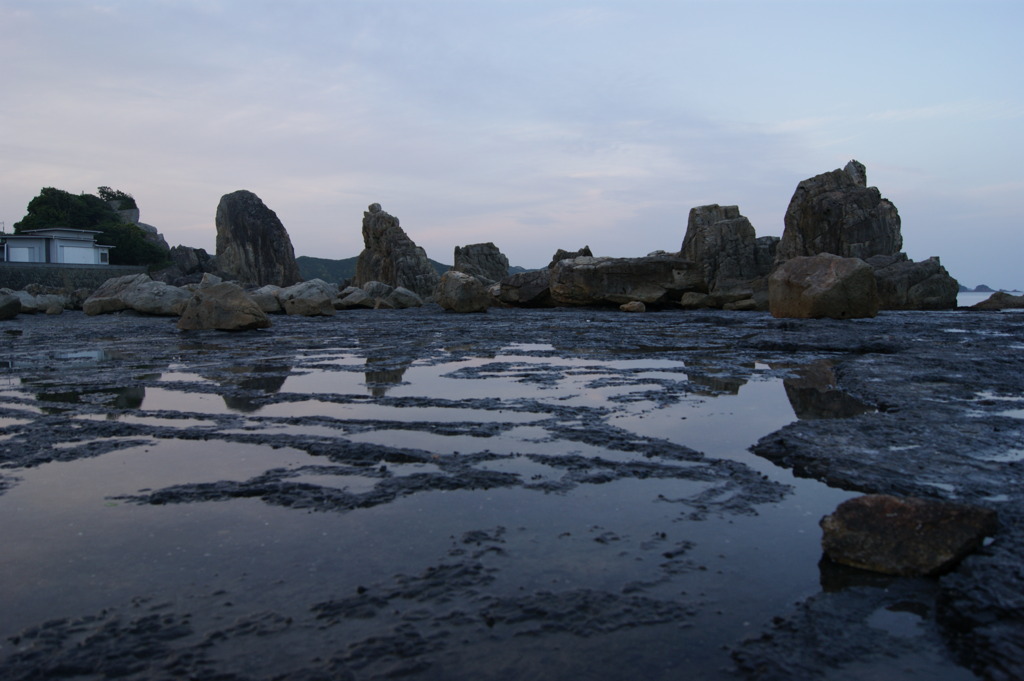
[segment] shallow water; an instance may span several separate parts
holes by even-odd
[[[139,646],[130,623],[155,614],[167,630],[142,676],[213,670],[254,678],[344,667],[361,679],[405,673],[416,678],[726,678],[731,646],[762,631],[776,614],[821,591],[819,519],[853,494],[800,478],[748,452],[750,444],[797,418],[778,357],[718,357],[714,347],[688,353],[700,330],[672,329],[670,317],[630,320],[621,337],[583,327],[595,317],[608,325],[623,319],[615,313],[500,312],[479,319],[444,316],[440,323],[416,316],[415,346],[399,313],[371,319],[280,320],[270,332],[237,336],[185,336],[150,319],[151,350],[112,340],[94,352],[73,355],[96,373],[51,375],[28,352],[4,376],[0,433],[11,454],[2,472],[9,485],[0,498],[0,656],[17,654],[49,635],[54,659],[78,659],[69,650],[93,628],[108,632],[103,645]],[[36,419],[51,418],[46,444],[30,426]],[[112,374],[134,377],[98,387],[90,380]],[[46,462],[18,465],[29,450]],[[667,339],[681,349],[650,351]],[[906,627],[903,616],[880,625]],[[568,319],[576,331],[555,328]]]

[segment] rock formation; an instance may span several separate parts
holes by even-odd
[[[934,576],[947,571],[969,553],[980,547],[985,536],[993,534],[997,528],[997,516],[993,510],[921,498],[903,498],[886,495],[867,495],[843,502],[834,513],[821,519],[824,552],[834,561],[862,569],[902,576]]]
[[[124,222],[128,224],[133,224],[141,230],[145,239],[166,251],[170,250],[169,246],[162,234],[161,235],[155,226],[140,222],[141,215],[140,210],[137,206],[123,209],[121,208],[123,201],[119,199],[114,199],[106,201],[117,213],[119,218]]]
[[[955,308],[959,286],[940,263],[936,256],[920,262],[911,262],[903,252],[892,256],[874,256],[867,259],[867,263],[873,267],[877,281],[881,309],[892,310],[938,310]]]
[[[245,291],[238,285],[228,282],[224,282],[197,289],[191,297],[178,322],[178,328],[182,330],[197,330],[212,329],[230,331],[248,330],[269,327],[271,323],[268,317]]]
[[[379,281],[394,287],[401,286],[410,290],[423,297],[429,297],[438,283],[440,276],[431,264],[424,250],[413,242],[400,226],[398,218],[382,210],[380,204],[373,203],[364,214],[362,230],[365,247],[358,258],[353,286],[362,287],[368,281]]]
[[[878,299],[876,282],[872,268],[862,260],[855,258],[844,258],[831,254],[823,254],[815,256],[794,258],[777,267],[769,278],[769,301],[771,314],[775,317],[810,318],[827,317],[837,319],[872,317],[878,313]]]
[[[12,292],[8,292],[8,290],[0,291],[0,320],[5,320],[13,318],[21,312],[21,303],[19,298]]]
[[[655,306],[675,303],[685,292],[700,289],[703,285],[703,275],[697,265],[677,255],[664,254],[635,258],[605,258],[583,257],[561,260],[550,271],[549,289],[552,301],[557,305],[575,306],[586,305],[616,305],[636,301]]]
[[[902,249],[901,221],[895,206],[880,195],[878,188],[866,186],[866,171],[863,165],[854,160],[849,162],[845,168],[821,174],[799,183],[786,212],[784,232],[777,249],[776,262],[783,262],[795,257],[831,253],[839,256],[866,259],[876,255],[893,256]]]
[[[191,283],[198,283],[205,274],[215,274],[219,272],[216,257],[208,254],[204,249],[178,245],[169,250],[171,265],[153,274],[153,278],[177,286],[181,286]]]
[[[551,261],[547,267],[547,269],[553,269],[561,260],[574,259],[578,257],[594,257],[589,246],[585,246],[577,251],[567,251],[559,248],[553,256]]]
[[[1024,295],[1015,296],[1009,293],[1003,292],[994,292],[989,298],[972,306],[971,309],[982,310],[1024,309]]]
[[[330,284],[319,279],[312,280],[298,283],[280,290],[278,294],[278,299],[284,312],[290,315],[315,316],[330,316],[335,314],[334,301],[338,293],[337,286]],[[261,309],[265,309],[264,305],[260,304]]]
[[[125,310],[131,310],[144,314],[166,316],[177,316],[182,312],[191,296],[187,291],[150,278],[146,273],[109,279],[83,302],[82,309],[88,315],[103,314]]]
[[[243,284],[258,286],[270,284],[286,287],[301,281],[290,239],[283,225],[274,212],[270,209],[252,192],[241,190],[222,196],[216,211],[216,245],[217,263],[220,269]]]
[[[451,270],[442,275],[434,294],[434,300],[446,310],[461,313],[486,312],[490,304],[491,298],[483,284],[476,277],[464,272]]]
[[[543,269],[518,273],[508,276],[501,281],[497,299],[503,303],[514,306],[533,307],[547,307],[552,305],[549,287],[551,269]]]
[[[699,297],[695,291],[682,305],[686,307],[721,307],[753,309],[767,309],[767,286],[766,279],[774,264],[775,252],[779,239],[775,237],[757,238],[754,228],[747,218],[741,215],[737,206],[723,206],[712,204],[691,209],[680,255],[702,267],[707,297]]]
[[[501,280],[508,276],[509,264],[508,258],[491,242],[462,246],[454,248],[454,270],[474,276],[484,284],[492,284]]]

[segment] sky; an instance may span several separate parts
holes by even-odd
[[[755,0],[278,0],[0,0],[0,217],[9,232],[44,186],[88,194],[105,185],[135,196],[144,222],[156,226],[169,243],[215,250],[215,211],[221,196],[242,188],[254,192],[282,219],[298,255],[341,259],[359,255],[363,211],[375,201],[398,218],[407,234],[435,260],[451,264],[454,247],[491,241],[519,267],[544,267],[556,250],[590,246],[595,255],[629,257],[680,249],[691,207],[708,204],[737,205],[761,236],[782,234],[786,208],[799,181],[858,160],[866,165],[868,179],[900,212],[905,251],[913,261],[936,256],[962,284],[1024,289],[1024,67],[1024,3],[1014,0]]]

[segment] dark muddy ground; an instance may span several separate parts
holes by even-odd
[[[591,310],[493,310],[484,315],[457,316],[426,308],[402,311],[361,311],[314,319],[278,317],[269,330],[241,334],[179,333],[171,320],[126,316],[23,316],[0,324],[0,675],[5,679],[623,679],[1008,679],[1024,677],[1024,313],[887,313],[859,322],[777,320],[757,313],[665,312],[637,315]],[[935,580],[887,578],[839,568],[821,559],[819,519],[858,491],[910,494],[981,504],[1000,512],[999,534],[954,573]]]

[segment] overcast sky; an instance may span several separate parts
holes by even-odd
[[[360,253],[362,212],[377,201],[433,259],[450,263],[454,246],[493,240],[516,266],[544,267],[555,250],[590,246],[596,255],[632,256],[680,248],[690,207],[711,203],[737,204],[761,235],[782,235],[784,211],[799,181],[857,159],[867,166],[868,178],[901,212],[905,251],[916,261],[936,254],[961,283],[1024,288],[1024,67],[1024,1],[756,1],[382,0],[0,0],[0,217],[10,229],[43,186],[93,194],[103,184],[134,195],[145,222],[156,226],[170,242],[214,250],[216,205],[222,195],[240,189],[252,190],[282,219],[298,254],[341,259]]]

